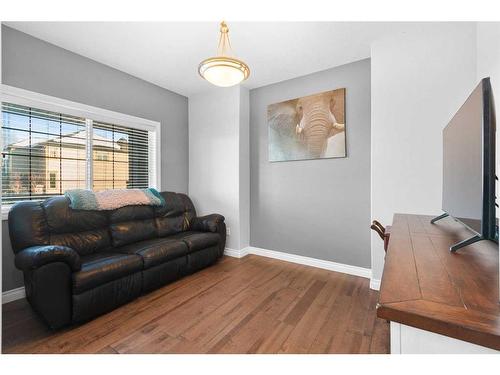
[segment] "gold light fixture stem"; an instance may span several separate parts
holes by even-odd
[[[232,54],[232,49],[229,38],[229,29],[225,21],[222,21],[220,25],[220,34],[218,46],[217,51],[217,56],[231,56]]]
[[[223,20],[220,24],[220,32],[216,55],[216,56],[207,58],[200,63],[198,67],[198,72],[202,78],[215,85],[221,87],[230,87],[238,84],[247,79],[250,74],[250,70],[247,64],[240,60],[232,56],[233,53],[229,37],[229,29],[226,23]]]

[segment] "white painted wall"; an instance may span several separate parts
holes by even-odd
[[[500,100],[500,22],[477,22],[477,80],[489,76],[491,81],[492,86],[496,101],[497,112],[498,112]]]
[[[371,49],[371,98],[372,102],[371,173],[371,217],[389,225],[394,213],[440,214],[442,185],[442,130],[476,85],[476,23],[437,23],[421,25],[410,31],[373,42]],[[381,279],[384,256],[383,244],[378,236],[372,232],[371,246],[373,279]]]
[[[227,238],[226,247],[237,250],[248,246],[248,189],[249,170],[248,147],[248,91],[238,86],[230,88],[214,88],[204,93],[198,94],[189,98],[189,196],[192,198],[199,215],[214,213],[219,213],[225,216],[227,225],[232,233]]]

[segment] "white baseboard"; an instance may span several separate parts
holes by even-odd
[[[381,280],[377,279],[370,278],[370,289],[379,291],[380,290],[380,286]]]
[[[19,299],[25,298],[26,294],[25,293],[25,288],[23,287],[18,287],[20,288],[13,289],[8,291],[2,292],[2,304],[8,303]]]
[[[241,258],[247,255],[248,255],[247,248],[246,248],[239,250],[232,249],[228,248],[225,248],[224,255],[231,256],[229,257]]]
[[[250,254],[271,258],[314,267],[328,270],[362,277],[367,278],[371,278],[371,269],[349,265],[303,256],[254,247],[248,247],[241,250],[230,249],[226,248],[225,253],[226,255],[240,258]]]

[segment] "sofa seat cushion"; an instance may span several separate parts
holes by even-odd
[[[220,238],[219,234],[210,232],[185,231],[166,238],[175,238],[184,241],[188,247],[188,252],[190,253],[204,249],[209,247],[214,246],[219,244]]]
[[[73,273],[73,293],[78,294],[106,283],[126,276],[142,270],[143,266],[143,262],[140,256],[133,254],[124,254],[112,252],[102,252],[81,257],[82,266],[80,271]]]
[[[135,254],[141,256],[144,264],[144,269],[150,268],[168,261],[184,256],[188,253],[188,246],[184,241],[167,237],[165,238],[158,238],[147,240],[124,246],[116,248],[114,251],[126,254]]]

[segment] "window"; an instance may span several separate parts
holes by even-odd
[[[103,161],[107,161],[108,159],[108,153],[106,152],[98,152],[98,151],[94,153],[95,155],[95,156],[94,160]]]
[[[86,128],[85,119],[8,103],[2,103],[2,109],[3,127],[2,131],[3,141],[2,160],[2,204],[11,204],[21,200],[44,199],[53,195],[61,194],[68,188],[86,188]]]
[[[94,122],[93,127],[93,148],[94,152],[93,165],[93,189],[98,190],[122,188],[141,188],[148,187],[149,181],[149,136],[148,131],[137,129],[132,129],[112,124],[99,122]]]
[[[56,187],[56,172],[51,172],[50,175],[50,182],[49,186],[51,189],[55,189]]]
[[[5,86],[2,86],[4,99],[13,99],[2,103],[2,208],[23,200],[40,200],[53,196],[63,194],[67,189],[82,188],[97,190],[117,188],[134,188],[159,187],[158,153],[159,123],[41,95],[6,86],[16,93],[21,92],[25,97],[21,99],[16,95],[5,95]],[[59,107],[65,111],[52,111]],[[100,121],[105,118],[112,121]],[[44,98],[37,102],[38,97]]]

